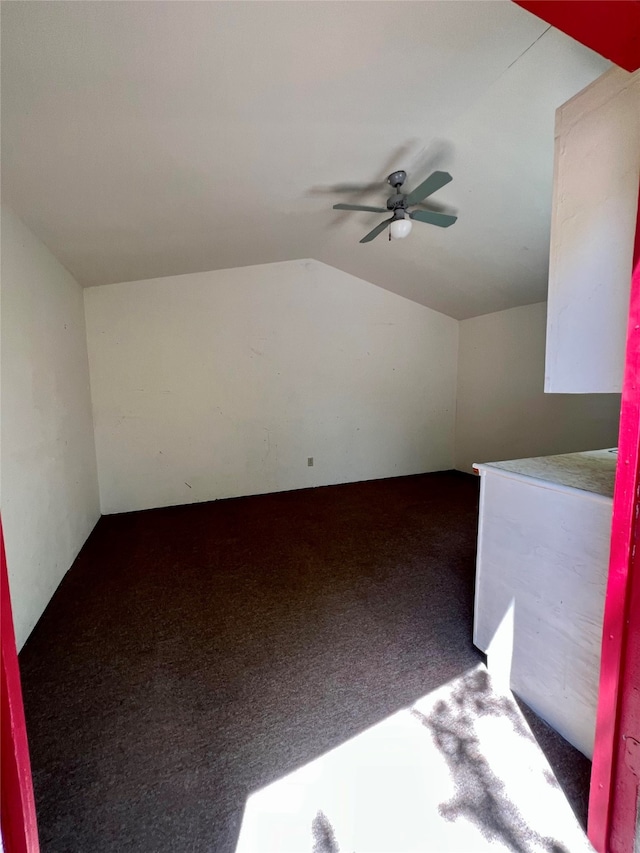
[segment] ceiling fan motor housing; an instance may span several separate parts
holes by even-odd
[[[386,205],[388,209],[393,211],[406,209],[406,195],[401,193],[396,193],[388,198]]]
[[[388,209],[394,211],[406,209],[406,195],[400,192],[400,188],[405,182],[407,175],[404,170],[399,170],[390,174],[386,181],[393,186],[396,191],[393,195],[388,198],[386,205]],[[397,216],[396,218],[402,218]]]

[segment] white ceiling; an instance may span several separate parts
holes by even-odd
[[[507,0],[460,2],[55,2],[2,2],[2,196],[84,286],[307,257],[316,258],[459,319],[545,299],[555,108],[603,72],[609,63]],[[407,240],[389,242],[384,234],[368,245],[357,241],[382,218],[376,214],[334,212],[335,201],[383,203],[389,190],[355,195],[327,191],[334,184],[382,180],[394,168],[406,168],[413,186],[434,168],[449,169],[455,180],[433,198],[459,215],[458,223],[446,230],[417,223]]]

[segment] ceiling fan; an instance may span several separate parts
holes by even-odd
[[[408,193],[400,192],[407,176],[404,170],[392,172],[386,180],[396,191],[387,199],[386,208],[340,203],[332,207],[337,210],[348,210],[383,213],[391,211],[393,215],[378,225],[360,240],[361,243],[369,242],[379,235],[389,225],[389,239],[393,238],[398,239],[406,237],[412,229],[412,219],[441,227],[448,227],[456,222],[457,216],[422,209],[409,210],[440,189],[453,179],[449,173],[437,170],[412,191]]]

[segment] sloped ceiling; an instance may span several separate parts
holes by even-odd
[[[609,63],[507,0],[444,2],[10,2],[2,3],[2,197],[84,286],[307,257],[313,257],[459,319],[545,299],[546,294],[555,108],[605,71]],[[433,199],[460,218],[447,230],[416,223],[408,239],[359,244],[359,239],[381,219],[378,214],[342,214],[330,209],[336,201],[383,203],[389,193],[383,179],[394,168],[406,168],[414,185],[435,168],[450,170],[455,180]],[[381,182],[378,192],[348,193],[331,190],[336,184]]]

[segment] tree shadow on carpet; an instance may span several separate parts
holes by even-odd
[[[435,744],[445,759],[457,789],[455,798],[439,806],[440,815],[451,822],[463,817],[472,822],[489,840],[500,839],[513,853],[529,853],[535,847],[545,849],[552,853],[569,853],[566,847],[553,839],[542,837],[524,821],[518,809],[506,792],[504,785],[483,755],[481,742],[475,730],[475,720],[486,715],[507,717],[517,735],[529,740],[535,740],[523,724],[513,703],[506,697],[498,697],[491,691],[489,675],[480,669],[466,676],[452,693],[450,702],[442,700],[437,703],[433,712],[426,715],[413,708],[410,713],[429,730]],[[557,788],[557,783],[553,777],[546,776],[547,782]]]

